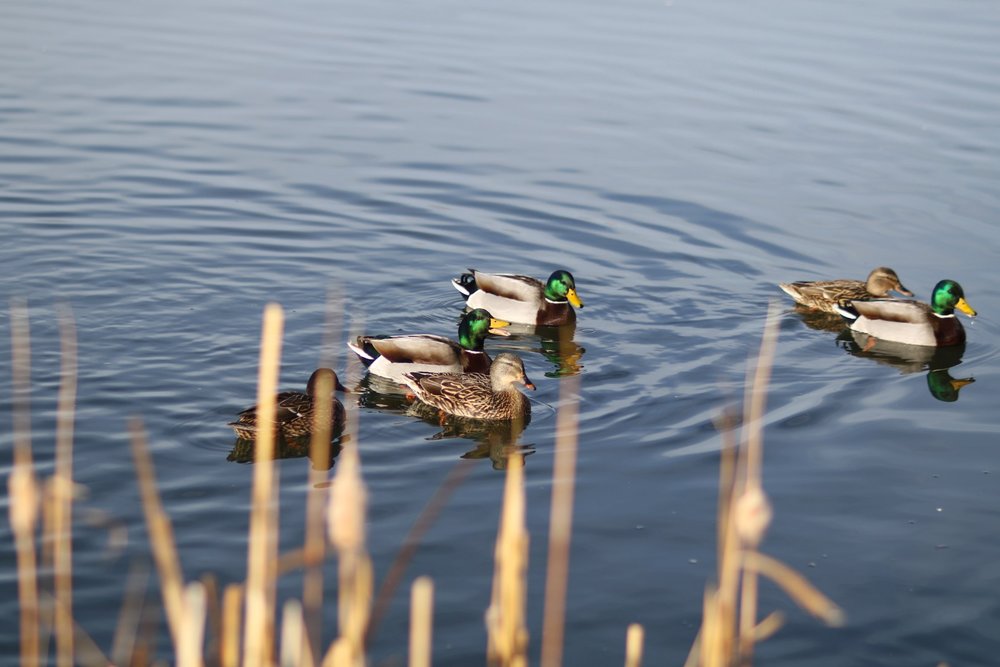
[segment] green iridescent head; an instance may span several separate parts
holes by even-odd
[[[938,315],[943,316],[953,315],[955,307],[967,315],[974,317],[978,313],[965,301],[963,288],[955,281],[946,279],[939,281],[932,292],[931,303],[932,310]]]
[[[574,278],[568,271],[562,270],[557,270],[551,274],[545,286],[544,297],[551,301],[558,302],[567,301],[577,308],[582,308],[584,305],[576,293],[576,288]]]
[[[458,338],[460,345],[467,350],[482,351],[487,334],[491,333],[504,336],[510,335],[501,328],[509,326],[509,322],[494,318],[486,309],[477,308],[464,315],[459,325]]]
[[[927,372],[927,378],[928,388],[933,397],[940,401],[947,402],[953,402],[959,399],[959,390],[963,387],[976,381],[972,377],[961,379],[956,379],[952,377],[946,369]]]

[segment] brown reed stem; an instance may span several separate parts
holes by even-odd
[[[16,546],[20,616],[20,646],[21,664],[26,667],[34,667],[40,663],[41,649],[39,614],[38,570],[35,537],[40,501],[38,484],[33,465],[31,446],[30,388],[30,336],[27,303],[20,299],[10,301],[10,312],[12,375],[12,414],[14,457],[13,468],[8,478],[9,515]]]
[[[409,659],[409,667],[431,667],[432,659],[433,605],[433,584],[430,578],[424,576],[416,579],[413,583],[411,591],[411,605]]]
[[[359,455],[356,446],[344,448],[341,453],[338,469],[330,488],[328,511],[328,527],[330,540],[338,554],[338,623],[340,636],[324,657],[323,664],[343,667],[364,665],[365,659],[364,636],[369,623],[373,588],[373,574],[371,562],[365,550],[365,531],[367,492],[361,476]],[[349,413],[348,426],[355,422]]]
[[[525,622],[526,575],[529,537],[525,528],[525,500],[523,466],[523,458],[514,456],[508,460],[503,503],[495,552],[495,570],[491,603],[486,615],[488,634],[488,664],[503,667],[522,667],[527,664],[526,653],[528,638]]]
[[[131,566],[126,580],[125,591],[125,597],[120,611],[111,651],[111,660],[114,665],[129,665],[135,650],[138,633],[138,627],[144,603],[149,577],[148,567],[143,563],[136,562]]]
[[[241,613],[243,605],[243,587],[238,584],[229,584],[225,589],[223,594],[222,615],[219,649],[219,667],[236,667],[239,663],[240,638],[241,634]]]
[[[165,611],[174,647],[180,646],[184,615],[183,582],[170,519],[164,510],[157,490],[152,460],[149,452],[141,419],[134,416],[130,421],[133,454],[144,508],[151,546],[159,575]]]
[[[643,626],[637,623],[633,623],[628,626],[626,640],[626,646],[625,667],[641,667],[643,651],[644,635],[644,631]]]
[[[267,665],[273,663],[273,609],[275,596],[277,523],[276,476],[274,464],[276,397],[280,361],[284,318],[283,311],[279,305],[270,302],[264,309],[258,384],[257,409],[258,430],[255,445],[255,461],[247,565],[247,580],[245,596],[246,612],[243,655],[244,667]]]
[[[322,626],[323,574],[322,563],[325,557],[326,545],[324,526],[325,493],[320,490],[328,479],[327,465],[330,459],[333,388],[332,378],[323,373],[318,379],[314,389],[313,404],[314,419],[311,432],[310,453],[312,464],[309,476],[309,489],[306,500],[305,529],[303,556],[307,564],[303,577],[302,603],[305,611],[300,610],[307,622],[306,633],[308,644],[309,660],[314,661],[320,654],[320,638]]]
[[[74,660],[72,617],[73,602],[72,593],[72,512],[73,490],[73,437],[77,379],[77,344],[75,323],[72,312],[67,305],[59,309],[59,320],[61,335],[61,379],[57,407],[56,457],[53,489],[55,501],[53,519],[54,592],[57,603],[62,609],[69,610],[69,615],[56,615],[57,667],[72,667]]]
[[[540,664],[544,667],[557,667],[562,664],[564,643],[565,618],[573,512],[577,452],[579,375],[563,378],[560,388],[561,399],[556,422],[556,434],[549,530],[549,542]]]
[[[409,564],[420,545],[425,534],[437,519],[446,504],[456,489],[465,481],[472,467],[472,460],[460,459],[451,469],[448,475],[428,501],[403,541],[378,590],[373,607],[370,624],[366,632],[365,640],[366,646],[370,646],[372,641]]]

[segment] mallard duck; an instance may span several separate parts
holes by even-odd
[[[963,288],[955,280],[942,280],[934,287],[930,304],[909,300],[882,299],[845,301],[836,308],[846,318],[850,320],[850,328],[854,331],[867,334],[870,338],[866,347],[878,339],[922,346],[949,346],[963,343],[966,338],[964,328],[954,312],[956,308],[971,317],[976,316],[976,311],[965,301]]]
[[[408,334],[388,336],[359,336],[355,343],[348,342],[348,346],[354,351],[372,374],[387,378],[403,384],[403,376],[409,372],[466,373],[488,373],[492,360],[483,348],[487,333],[504,336],[510,335],[501,328],[509,326],[509,322],[495,318],[485,309],[477,308],[464,315],[458,326],[458,343],[445,337],[429,334]]]
[[[484,307],[496,316],[512,322],[536,325],[558,326],[575,322],[577,316],[571,305],[581,309],[584,305],[577,294],[574,278],[567,270],[555,270],[545,283],[529,276],[509,274],[492,274],[469,269],[470,273],[465,273],[452,280],[452,284],[465,297],[467,306],[471,308]]]
[[[780,283],[779,287],[801,305],[809,308],[832,313],[837,312],[836,306],[840,301],[888,297],[890,290],[905,296],[913,296],[912,292],[903,287],[895,271],[887,267],[877,267],[871,271],[866,281],[843,279],[820,281],[802,281],[790,283]]]
[[[524,419],[530,415],[530,404],[527,398],[513,386],[518,382],[531,390],[536,388],[527,377],[522,360],[515,354],[505,352],[497,355],[488,375],[478,373],[468,374],[447,373],[437,374],[417,372],[408,373],[403,377],[418,399],[445,413],[461,417],[490,420]]]
[[[310,434],[313,430],[314,414],[313,396],[318,380],[323,373],[330,373],[334,390],[346,391],[334,371],[328,368],[321,368],[314,371],[308,381],[305,393],[292,391],[279,393],[276,398],[276,409],[275,420],[279,435],[287,439],[299,437]],[[229,423],[240,439],[254,440],[258,431],[257,406],[255,405],[237,414],[237,420]],[[332,432],[336,431],[344,425],[344,408],[338,399],[334,398],[331,414]]]

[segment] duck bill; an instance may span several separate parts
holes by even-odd
[[[899,294],[904,296],[911,297],[914,295],[913,292],[907,289],[901,284],[897,284],[893,291],[897,292]]]
[[[511,336],[510,332],[502,329],[511,325],[510,322],[491,317],[488,331],[491,334],[501,336]]]
[[[532,391],[536,390],[536,386],[531,382],[529,378],[525,375],[523,379],[524,386],[528,389],[532,390]]]
[[[575,289],[570,288],[566,295],[569,302],[575,307],[580,308],[584,307],[583,303],[578,296]]]
[[[975,317],[977,313],[968,303],[963,297],[959,299],[955,307],[965,314],[971,317]]]
[[[969,377],[971,378],[959,379],[954,379],[950,381],[950,385],[957,391],[966,386],[975,382],[975,378]]]

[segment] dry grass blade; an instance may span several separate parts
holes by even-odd
[[[133,454],[144,508],[151,546],[159,574],[164,605],[174,646],[179,646],[184,618],[183,583],[171,525],[169,518],[163,509],[156,486],[155,475],[141,420],[134,418],[130,421]]]
[[[276,491],[274,455],[275,435],[276,396],[280,362],[284,316],[280,305],[272,303],[266,306],[263,316],[257,399],[257,419],[259,427],[255,443],[255,460],[247,564],[247,580],[245,596],[246,612],[243,654],[243,664],[247,667],[271,664],[273,660],[274,611],[276,568]]]
[[[642,661],[644,637],[644,630],[642,625],[634,623],[628,626],[626,640],[626,648],[625,667],[640,667]]]
[[[30,423],[30,341],[27,305],[23,300],[12,300],[10,306],[14,464],[8,479],[9,517],[16,544],[20,617],[20,646],[21,664],[27,667],[38,665],[41,659],[41,643],[37,556],[35,538],[40,502],[40,494],[32,460]]]
[[[370,623],[365,636],[366,645],[370,645],[391,601],[392,597],[427,530],[431,527],[454,492],[465,480],[472,466],[472,460],[460,459],[452,468],[446,478],[437,489],[425,506],[409,531],[386,574],[376,596]]]
[[[409,667],[430,667],[432,663],[433,599],[433,584],[429,577],[419,577],[413,583],[411,593],[411,613],[409,655]]]
[[[54,507],[52,529],[54,568],[53,572],[55,597],[59,606],[68,610],[73,609],[72,590],[72,512],[73,490],[73,434],[77,381],[77,344],[75,322],[68,305],[59,309],[59,321],[61,336],[61,377],[57,409],[56,455],[54,483]],[[58,667],[72,667],[74,660],[72,618],[66,619],[66,615],[56,615],[57,663]]]
[[[541,661],[542,667],[557,667],[562,664],[565,621],[565,609],[568,579],[575,485],[575,473],[578,445],[578,408],[579,376],[575,375],[562,380],[560,388],[561,399],[556,422],[555,459],[553,473],[547,572],[543,621]]]
[[[137,562],[133,564],[126,579],[125,598],[120,613],[112,645],[111,658],[114,665],[128,665],[135,650],[139,622],[144,604],[149,577],[149,571],[146,565]]]
[[[755,628],[754,641],[759,643],[767,639],[777,632],[781,628],[784,623],[784,616],[781,612],[775,611],[770,614],[761,621]]]
[[[837,627],[842,626],[845,620],[845,614],[839,607],[816,588],[803,576],[788,566],[773,558],[757,552],[748,552],[745,556],[745,563],[747,568],[772,580],[804,609],[831,626]]]
[[[73,657],[75,663],[86,667],[107,667],[112,664],[108,657],[103,653],[98,645],[90,636],[73,618],[71,611],[58,604],[54,597],[46,596],[47,602],[51,604],[52,612],[54,616],[53,623],[57,625],[67,625],[74,636],[74,642],[77,652]]]

